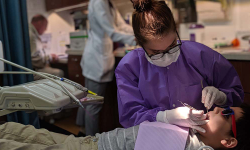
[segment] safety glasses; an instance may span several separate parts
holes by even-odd
[[[149,58],[153,60],[157,60],[163,57],[166,53],[171,54],[175,53],[175,52],[179,51],[179,46],[183,45],[182,44],[182,43],[179,36],[178,32],[176,30],[177,37],[179,41],[177,41],[176,38],[173,42],[173,44],[176,40],[176,43],[174,46],[171,46],[164,51],[164,52],[152,55],[149,55],[145,49],[143,46],[143,48],[148,56],[149,56]]]
[[[229,107],[224,107],[224,109],[221,113],[222,115],[228,119],[230,115],[231,117],[232,115],[232,129],[235,139],[236,137],[236,127],[235,114],[233,110]]]

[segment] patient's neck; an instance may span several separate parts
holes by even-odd
[[[210,146],[215,149],[219,149],[222,148],[221,145],[220,141],[216,136],[216,135],[208,131],[210,130],[205,126],[200,126],[202,127],[208,132],[204,133],[198,131],[200,140],[206,145]]]
[[[204,144],[212,147],[213,149],[218,150],[224,150],[226,149],[222,147],[220,143],[217,142],[219,141],[215,142],[214,138],[207,138],[206,136],[200,135],[200,139]]]
[[[199,133],[199,138],[204,144],[212,147],[211,143],[212,145],[211,140],[211,139],[203,134],[202,135],[199,131],[200,135]]]

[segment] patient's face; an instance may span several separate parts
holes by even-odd
[[[223,139],[230,137],[229,132],[230,134],[230,130],[232,130],[232,118],[231,116],[227,118],[222,115],[221,112],[225,109],[217,107],[212,111],[211,111],[208,113],[209,121],[207,124],[202,126],[205,130],[206,128],[206,132],[205,134],[201,133],[199,133],[205,137],[207,137],[211,138],[213,143],[217,141],[218,146],[220,145],[220,141]],[[236,120],[242,116],[241,112],[242,112],[241,108],[237,107],[231,107],[231,109],[233,109],[235,113],[235,120]]]
[[[207,125],[208,130],[213,133],[216,134],[220,133],[220,134],[224,135],[230,131],[232,127],[232,118],[231,116],[227,118],[222,115],[221,112],[225,109],[217,107],[212,111],[211,111],[208,113],[209,121]],[[235,113],[235,119],[239,118],[241,116],[240,111],[241,113],[241,109],[238,107],[231,107],[231,109],[233,109]]]

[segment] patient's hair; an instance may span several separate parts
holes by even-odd
[[[241,108],[243,112],[242,111],[243,116],[236,121],[236,138],[238,142],[237,146],[232,150],[250,150],[250,105],[244,103],[239,107]],[[231,132],[232,137],[234,137],[232,133]]]
[[[43,15],[39,14],[38,14],[34,16],[33,17],[31,21],[33,23],[40,21],[47,21],[47,20]]]

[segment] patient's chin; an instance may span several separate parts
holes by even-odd
[[[205,129],[208,128],[208,122],[207,124],[201,125],[199,126]]]

